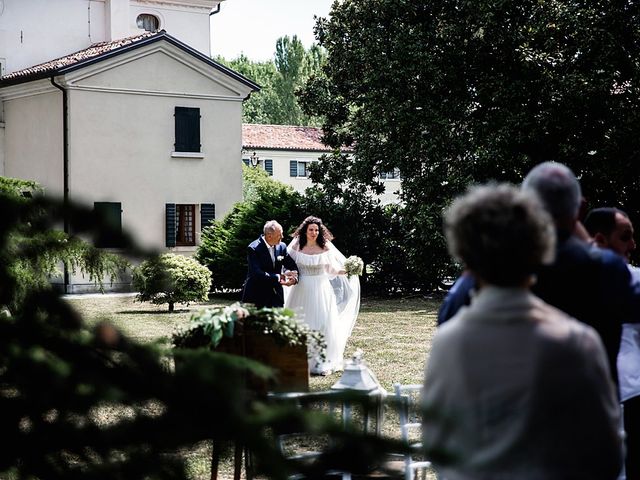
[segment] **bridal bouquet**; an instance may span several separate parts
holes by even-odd
[[[362,259],[359,257],[354,255],[349,257],[345,260],[344,267],[346,273],[349,277],[353,275],[362,275],[364,266]]]

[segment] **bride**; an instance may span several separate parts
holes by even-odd
[[[294,238],[288,247],[288,252],[298,266],[299,276],[298,283],[291,288],[286,299],[285,306],[295,311],[311,329],[320,331],[324,335],[327,346],[325,359],[313,358],[309,360],[312,374],[328,375],[334,371],[342,370],[344,350],[358,315],[360,303],[360,284],[357,276],[347,277],[344,268],[345,258],[330,241],[334,238],[319,218],[309,215],[294,232]]]

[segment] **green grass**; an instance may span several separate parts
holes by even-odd
[[[363,299],[359,316],[346,349],[345,358],[349,358],[358,348],[364,350],[364,359],[384,388],[391,393],[394,383],[422,383],[425,363],[436,327],[437,301],[418,298],[403,299]],[[223,297],[213,297],[206,303],[192,304],[188,306],[178,305],[173,313],[168,313],[167,307],[135,302],[134,296],[91,296],[68,298],[69,303],[82,314],[89,325],[106,319],[110,321],[130,337],[141,342],[151,342],[163,338],[169,340],[175,327],[188,324],[191,315],[204,307],[230,305],[234,300]],[[194,480],[209,478],[210,445],[203,445],[195,451],[185,452]],[[311,376],[310,387],[313,391],[329,389],[340,377],[340,373],[324,377]],[[398,431],[397,420],[391,414],[385,422],[383,431],[384,435],[397,436]],[[221,463],[220,478],[232,478],[231,461]]]

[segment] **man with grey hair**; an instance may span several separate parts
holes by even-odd
[[[248,246],[247,253],[248,271],[243,290],[242,301],[246,303],[251,303],[260,308],[265,307],[282,307],[284,303],[284,296],[283,285],[288,286],[297,283],[297,267],[294,261],[288,254],[286,244],[282,242],[283,234],[282,226],[275,220],[265,222],[262,235]]]
[[[613,381],[617,383],[617,358],[620,346],[622,325],[631,319],[633,293],[630,283],[630,275],[624,261],[615,253],[592,246],[575,235],[582,195],[579,183],[573,172],[565,165],[555,162],[545,162],[533,168],[523,181],[522,188],[536,193],[553,219],[558,237],[555,263],[542,267],[537,273],[537,281],[532,290],[545,301],[594,328],[600,335],[606,349]]]
[[[544,302],[529,291],[536,273],[544,263],[553,259],[555,230],[549,216],[536,196],[528,190],[502,185],[475,188],[454,202],[445,215],[445,232],[451,253],[460,260],[481,287],[470,306],[461,310],[449,321],[438,329],[429,356],[423,396],[425,407],[423,438],[427,453],[446,480],[516,479],[521,480],[563,479],[614,480],[621,466],[621,439],[618,433],[619,413],[614,387],[609,377],[606,355],[598,335],[594,330]]]
[[[522,186],[524,190],[535,192],[552,218],[557,233],[556,259],[552,264],[541,267],[537,272],[537,280],[531,290],[546,302],[562,310],[571,316],[591,326],[599,333],[606,350],[613,382],[618,380],[616,361],[619,349],[622,325],[632,317],[632,302],[633,294],[630,284],[630,275],[623,260],[613,253],[590,245],[576,234],[579,226],[578,218],[582,197],[579,183],[573,172],[565,165],[555,162],[544,162],[533,168],[524,180]],[[471,293],[476,284],[472,276],[461,277],[465,288],[459,288],[445,299],[437,320],[442,323],[455,314],[458,309],[450,307],[468,304]]]

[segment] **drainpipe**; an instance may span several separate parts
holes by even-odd
[[[68,139],[69,135],[68,118],[68,93],[66,89],[55,82],[53,75],[50,79],[52,85],[62,92],[63,110],[63,196],[64,216],[63,220],[64,224],[64,234],[70,235],[70,225],[68,213],[69,199],[69,143]],[[69,272],[65,263],[64,268],[64,282],[63,289],[64,293],[70,293],[69,288],[70,283],[69,278]]]
[[[219,2],[216,9],[212,9],[209,15],[210,18],[209,23],[210,34],[209,43],[209,57],[213,59],[213,35],[211,22],[212,18],[212,16],[220,12],[221,7]]]

